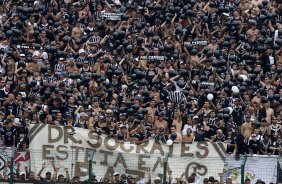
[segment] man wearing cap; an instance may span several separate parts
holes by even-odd
[[[60,59],[59,57],[58,64],[57,63],[54,67],[54,71],[57,78],[58,80],[60,76],[63,71],[66,71],[66,66],[64,64],[65,59],[61,57]]]
[[[167,121],[164,120],[165,114],[165,112],[160,112],[159,115],[159,117],[157,121],[155,122],[154,127],[154,133],[156,134],[158,129],[162,128],[164,131],[164,133],[168,133],[168,125]]]
[[[92,171],[90,179],[90,183],[98,183],[98,179],[97,181],[96,174],[93,172]],[[84,183],[89,182],[89,179],[88,179],[84,181]]]
[[[127,184],[135,184],[136,182],[136,178],[130,175],[128,175],[127,178]]]
[[[120,174],[117,172],[116,171],[113,175],[113,181],[111,182],[116,183],[120,183],[121,181]]]

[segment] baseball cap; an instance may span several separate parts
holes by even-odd
[[[91,176],[96,177],[96,175],[93,171],[91,174]]]
[[[118,127],[123,128],[127,127],[126,126],[122,124]]]
[[[192,118],[194,119],[198,119],[200,118],[196,115]]]
[[[85,50],[83,49],[79,49],[79,54],[84,53],[85,53]]]
[[[136,178],[130,175],[129,176],[128,174],[127,179],[134,179]]]
[[[115,171],[114,176],[119,176],[120,175],[117,171],[116,173]]]
[[[156,177],[155,176],[154,181],[157,180],[161,180],[161,178],[160,177]]]

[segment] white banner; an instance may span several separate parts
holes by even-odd
[[[258,179],[262,180],[266,183],[272,183],[270,182],[276,183],[277,177],[277,165],[278,161],[277,156],[272,155],[271,157],[269,156],[264,155],[261,155],[257,156],[248,156],[245,165],[245,174],[244,179],[250,179],[252,184],[255,184]],[[245,158],[242,155],[239,160],[235,160],[234,156],[233,158],[226,157],[225,174],[225,178],[231,178],[234,184],[240,184],[241,182],[241,166]]]
[[[139,178],[146,178],[149,170],[152,178],[159,176],[161,177],[163,172],[163,160],[165,153],[169,153],[168,166],[168,170],[172,170],[172,177],[179,177],[184,172],[187,178],[192,172],[204,177],[216,176],[224,170],[225,145],[221,144],[205,142],[198,142],[191,144],[185,143],[179,144],[175,144],[171,146],[151,140],[149,142],[139,145],[129,142],[119,142],[108,136],[102,135],[98,135],[93,131],[79,128],[67,127],[63,127],[42,124],[33,126],[30,130],[31,170],[38,173],[44,161],[48,166],[43,173],[53,170],[49,161],[54,160],[56,167],[60,168],[59,174],[64,174],[64,167],[71,171],[71,176],[79,176],[84,180],[88,174],[88,157],[92,150],[95,150],[93,161],[93,170],[99,179],[110,176],[115,172],[130,174]]]

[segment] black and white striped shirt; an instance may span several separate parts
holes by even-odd
[[[46,78],[44,79],[48,82],[46,83],[56,83],[57,82],[57,78],[53,75],[51,76],[44,77]]]
[[[101,43],[99,42],[103,39],[99,36],[94,35],[92,36],[87,40],[90,42],[97,43]]]
[[[88,59],[86,57],[80,58],[82,57],[78,57],[77,59],[76,57],[76,63],[82,62],[80,63],[82,63],[86,60]]]
[[[168,94],[168,99],[172,102],[177,104],[178,103],[184,100],[185,95],[184,95],[183,91],[170,91]]]

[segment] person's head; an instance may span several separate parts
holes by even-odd
[[[51,172],[46,172],[46,175],[45,176],[47,180],[51,180],[52,174],[51,176]]]
[[[11,85],[7,84],[5,86],[5,92],[9,92],[10,90],[10,86]]]
[[[58,176],[58,182],[64,182],[65,180],[64,176],[61,174]]]
[[[251,122],[251,117],[248,113],[246,116],[246,122]]]
[[[175,132],[176,130],[176,125],[172,125],[171,128],[171,132]]]
[[[156,177],[155,179],[154,177],[154,184],[161,184],[161,182],[162,182],[160,177]]]
[[[121,180],[120,179],[120,174],[116,172],[114,174],[114,179],[117,181]]]
[[[265,141],[269,141],[270,140],[270,136],[268,134],[264,134],[263,138],[264,138]]]
[[[251,184],[251,180],[248,178],[246,179],[245,180],[244,184]]]
[[[226,184],[232,184],[232,179],[231,178],[227,178],[226,180]]]
[[[52,114],[51,116],[50,114],[46,116],[46,122],[52,122],[53,121]]]
[[[272,119],[272,124],[277,124],[278,122],[276,117],[274,116]]]
[[[223,131],[220,129],[217,130],[217,134],[219,137],[223,136]]]
[[[56,119],[61,120],[62,118],[62,112],[61,114],[60,112],[56,114]]]
[[[207,101],[206,100],[203,106],[205,108],[209,108],[210,107],[210,103]]]
[[[73,183],[79,183],[80,181],[80,180],[79,176],[74,176],[73,179]]]
[[[127,182],[128,184],[132,184],[136,183],[136,181],[135,177],[134,177],[130,175],[128,175],[127,178]]]
[[[191,128],[187,128],[187,130],[186,131],[188,136],[192,135],[192,129]]]
[[[9,119],[7,119],[5,123],[6,127],[11,128],[13,125],[13,120]]]
[[[29,174],[29,180],[34,180],[35,178],[35,172],[31,171]]]

